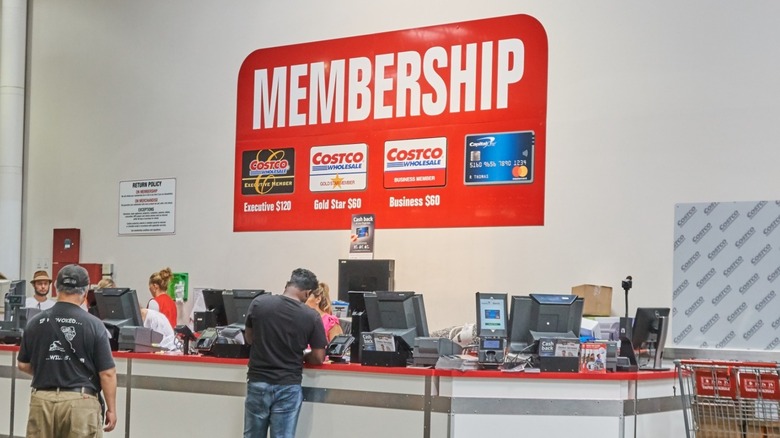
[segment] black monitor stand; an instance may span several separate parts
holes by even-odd
[[[621,359],[618,359],[618,363],[616,365],[616,371],[638,371],[638,364],[631,340],[628,338],[621,336],[620,340],[620,344],[619,357],[624,359],[628,361],[628,363],[621,363]]]
[[[361,357],[363,345],[362,333],[369,331],[368,319],[365,311],[354,311],[352,314],[351,335],[355,338],[350,348],[350,363],[357,364],[361,363]]]
[[[191,355],[190,343],[196,339],[194,334],[190,328],[186,325],[177,325],[174,329],[175,334],[181,338],[183,344],[182,349],[183,355]]]
[[[658,332],[656,341],[654,342],[655,346],[653,350],[653,362],[652,366],[643,366],[639,368],[642,370],[665,371],[670,369],[662,366],[664,348],[668,331],[668,318],[664,316],[660,316],[658,319]]]
[[[619,332],[620,348],[616,366],[616,371],[638,371],[638,364],[631,340],[632,336],[632,321],[629,317],[629,310],[628,299],[629,291],[632,287],[632,276],[628,275],[622,282],[622,286],[625,294],[625,316],[620,318]]]

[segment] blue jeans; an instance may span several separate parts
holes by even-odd
[[[277,385],[260,382],[251,382],[247,383],[247,393],[245,401],[244,426],[244,438],[266,438],[269,427],[271,432],[271,438],[294,438],[299,414],[303,398],[301,385]]]

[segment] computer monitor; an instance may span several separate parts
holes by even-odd
[[[394,260],[378,260],[340,259],[338,271],[338,301],[349,301],[348,291],[363,291],[367,292],[378,291],[394,291]]]
[[[507,294],[501,293],[492,293],[476,292],[476,298],[477,320],[477,335],[482,338],[487,337],[496,337],[507,338],[507,333],[508,322],[507,315]]]
[[[20,322],[19,314],[22,308],[24,307],[26,299],[26,284],[24,280],[15,280],[8,282],[3,280],[3,289],[8,290],[2,295],[4,304],[4,322],[9,324],[4,324],[3,329],[8,328],[23,329],[24,327]],[[11,322],[15,322],[15,324],[11,326]]]
[[[104,321],[105,325],[114,327],[135,326],[144,326],[136,291],[128,288],[106,288],[94,290],[95,299],[97,306],[99,318]]]
[[[355,291],[348,291],[349,305],[348,310],[348,314],[351,318],[351,334],[354,338],[354,342],[350,351],[350,361],[353,363],[361,363],[361,359],[363,344],[363,339],[361,335],[364,332],[370,332],[371,330],[366,312],[365,294],[375,295],[375,292]]]
[[[348,310],[348,315],[350,316],[358,312],[365,312],[366,310],[364,295],[372,292],[358,291],[348,291],[348,301],[349,305]]]
[[[208,312],[211,312],[214,316],[214,321],[217,326],[224,326],[228,325],[227,318],[226,309],[223,297],[224,290],[220,289],[203,289],[202,293],[204,304]]]
[[[15,295],[26,296],[26,280],[15,280],[10,283],[8,294]]]
[[[99,318],[99,312],[98,314],[97,304],[95,296],[95,289],[87,289],[87,296],[85,301],[88,309],[89,313]]]
[[[416,333],[417,337],[429,337],[429,331],[423,296],[422,294],[415,294],[412,298],[414,307],[415,317],[415,321]]]
[[[368,323],[373,332],[390,333],[401,338],[410,350],[414,345],[414,338],[429,335],[422,295],[418,295],[413,292],[405,291],[377,291],[372,294],[364,294]]]
[[[533,338],[531,334],[531,319],[532,299],[530,296],[512,296],[510,302],[510,326],[508,342],[508,348],[510,353],[519,353],[524,351],[529,345],[533,343]]]
[[[522,351],[541,337],[560,338],[579,338],[584,300],[576,295],[538,294],[531,294],[527,296],[513,296],[511,301],[509,346],[510,352],[515,353]]]
[[[650,342],[653,349],[658,341],[658,336],[660,332],[659,322],[661,317],[667,317],[667,324],[670,312],[670,308],[648,308],[639,307],[636,312],[633,325],[631,342],[634,349],[639,350]]]
[[[224,303],[227,325],[231,325],[238,326],[242,328],[245,326],[246,319],[249,307],[253,299],[257,296],[266,293],[261,289],[235,289],[224,291],[222,295]]]

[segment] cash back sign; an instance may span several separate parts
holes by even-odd
[[[379,228],[477,227],[543,225],[544,201],[548,47],[545,31],[539,22],[526,14],[502,17],[257,50],[246,58],[238,75],[234,200],[234,231],[319,230],[342,229],[354,214],[374,213]]]

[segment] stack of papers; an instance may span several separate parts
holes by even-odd
[[[446,355],[440,357],[437,362],[435,367],[436,369],[455,370],[463,371],[472,370],[477,370],[478,368],[477,358],[469,355]]]

